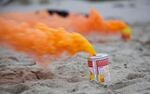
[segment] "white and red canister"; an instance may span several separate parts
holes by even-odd
[[[100,83],[100,84],[104,84],[105,85],[109,84],[110,80],[109,65],[108,67],[109,62],[109,58],[107,54],[98,54],[95,56],[89,57],[88,60],[88,64],[90,75],[89,73],[89,78],[90,80],[94,80]]]

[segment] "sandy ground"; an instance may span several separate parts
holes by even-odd
[[[49,68],[45,69],[35,64],[37,62],[25,54],[20,52],[17,52],[7,48],[2,45],[0,47],[0,94],[150,94],[150,24],[148,21],[144,23],[135,22],[131,24],[133,31],[133,37],[131,41],[127,42],[123,42],[117,37],[102,37],[97,34],[93,34],[85,37],[94,45],[94,47],[98,53],[108,53],[110,57],[110,65],[109,63],[111,77],[111,81],[109,86],[104,86],[96,83],[96,82],[88,80],[88,74],[87,59],[85,58],[86,54],[84,53],[79,53],[72,57],[66,57],[62,55],[62,57],[53,61],[49,61],[50,63]]]

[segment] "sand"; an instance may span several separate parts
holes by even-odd
[[[111,77],[111,83],[107,86],[101,85],[93,81],[89,81],[88,76],[89,75],[88,70],[87,64],[86,53],[79,53],[72,57],[67,57],[63,54],[58,60],[58,58],[52,61],[47,61],[50,62],[48,69],[46,69],[36,64],[36,61],[24,53],[15,51],[4,46],[0,44],[0,94],[150,94],[150,24],[148,21],[143,23],[143,22],[139,23],[133,22],[131,26],[133,30],[133,37],[131,41],[127,42],[122,41],[118,36],[110,37],[103,37],[97,34],[93,34],[86,36],[89,41],[94,45],[94,47],[98,53],[107,53],[110,58],[110,63],[109,65]]]

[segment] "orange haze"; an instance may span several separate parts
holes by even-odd
[[[29,22],[23,21],[25,22],[21,21],[21,22],[17,20],[7,19],[0,17],[0,41],[1,43],[5,43],[19,51],[25,52],[31,55],[33,55],[37,57],[41,57],[45,55],[48,55],[52,57],[57,57],[63,53],[63,52],[67,52],[69,55],[73,55],[78,52],[82,52],[81,51],[89,53],[90,55],[94,55],[96,54],[91,44],[81,35],[77,33],[73,32],[67,32],[63,29],[62,28],[56,29],[51,28],[46,25],[42,23],[38,23],[30,24]]]
[[[3,17],[7,19],[11,19],[15,20],[19,22],[29,22],[27,23],[33,25],[39,22],[41,22],[49,26],[49,27],[56,28],[62,27],[66,29],[65,30],[73,32],[78,32],[82,34],[88,34],[92,32],[99,32],[109,34],[113,34],[120,33],[121,37],[125,40],[129,40],[131,37],[131,30],[129,26],[124,22],[120,20],[104,20],[101,16],[95,9],[91,9],[88,15],[88,17],[86,17],[82,15],[74,13],[69,13],[69,16],[65,17],[62,17],[56,14],[50,15],[45,11],[41,11],[28,13],[14,13],[3,15]]]

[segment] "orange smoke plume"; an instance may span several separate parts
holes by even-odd
[[[7,18],[8,19],[18,20],[16,21],[20,22],[27,22],[32,25],[37,24],[35,23],[41,22],[49,26],[50,27],[54,28],[58,28],[62,27],[66,29],[65,30],[73,32],[78,32],[82,34],[88,34],[92,32],[97,32],[109,34],[113,34],[120,33],[120,34],[124,40],[129,40],[131,37],[131,30],[129,26],[124,22],[120,20],[104,20],[100,14],[94,9],[93,9],[89,11],[88,17],[74,13],[69,13],[69,14],[67,17],[63,17],[56,14],[50,15],[49,15],[47,11],[42,11],[27,13],[15,13],[3,15],[3,17]]]
[[[94,55],[95,53],[95,52],[92,46],[84,37],[77,33],[66,32],[64,29],[60,28],[61,29],[56,29],[50,28],[46,25],[42,23],[30,24],[26,22],[20,22],[17,20],[13,20],[7,19],[0,17],[0,41],[1,43],[5,43],[11,46],[16,49],[16,50],[25,52],[27,53],[36,55],[37,57],[41,57],[45,55],[55,56],[54,57],[61,55],[63,52],[67,52],[70,55],[74,55],[75,53],[83,51],[89,53],[90,55]]]

